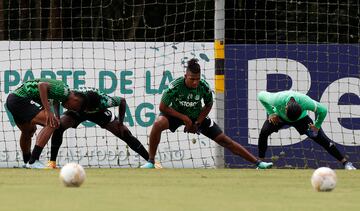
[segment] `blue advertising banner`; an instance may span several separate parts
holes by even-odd
[[[225,54],[225,133],[248,149],[257,156],[258,152],[257,148],[258,136],[262,126],[267,117],[265,110],[257,99],[257,92],[264,91],[274,92],[286,90],[294,90],[308,95],[313,99],[325,105],[328,109],[328,113],[322,125],[324,132],[336,145],[341,152],[358,167],[360,167],[360,65],[360,45],[341,45],[337,44],[319,45],[295,45],[226,45]],[[272,134],[268,141],[268,148],[265,160],[273,161],[277,168],[314,168],[322,166],[328,166],[334,168],[343,168],[340,162],[327,153],[323,148],[305,136],[300,136],[294,128],[285,128],[277,133]],[[228,167],[248,167],[250,163],[226,150],[225,155],[225,162]],[[309,113],[309,117],[315,118],[314,113]]]

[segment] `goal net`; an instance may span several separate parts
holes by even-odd
[[[359,38],[359,1],[275,1],[238,1],[228,2],[226,6],[226,36],[225,83],[226,91],[225,130],[227,134],[240,142],[258,156],[258,137],[263,124],[267,117],[265,109],[257,99],[257,93],[261,91],[276,92],[286,90],[292,90],[301,92],[322,103],[328,108],[328,113],[322,127],[328,137],[332,139],[344,156],[357,165],[359,164],[360,136],[360,66],[359,59],[360,53]],[[282,168],[301,168],[327,166],[338,168],[343,168],[340,162],[329,155],[326,150],[304,135],[300,135],[293,127],[272,134],[269,138],[266,159],[274,162],[275,166]],[[227,151],[225,157],[227,165],[234,167],[243,166],[247,164]],[[310,112],[310,116],[314,119],[314,115]]]
[[[257,139],[263,123],[267,117],[263,108],[256,99],[257,92],[265,90],[272,92],[292,89],[306,94],[328,107],[328,114],[322,126],[327,136],[332,139],[342,153],[356,165],[360,165],[360,112],[359,13],[360,6],[358,0],[338,1],[289,1],[283,0],[225,1],[225,20],[216,20],[226,25],[219,28],[214,24],[221,8],[214,8],[214,1],[204,0],[150,0],[34,1],[30,0],[18,1],[0,1],[0,84],[1,96],[0,167],[22,166],[22,158],[19,143],[20,132],[6,109],[6,96],[25,80],[41,77],[55,78],[67,82],[72,89],[85,86],[98,88],[112,96],[121,96],[127,99],[125,123],[147,149],[152,124],[159,113],[158,107],[162,92],[173,79],[183,75],[186,61],[191,58],[199,59],[203,76],[214,89],[217,78],[225,77],[225,90],[217,96],[210,117],[224,124],[224,132],[257,156]],[[67,129],[58,158],[58,163],[76,162],[89,167],[136,167],[146,162],[112,134],[90,122],[85,122],[76,129]],[[182,127],[175,133],[166,130],[162,135],[156,158],[164,167],[191,168],[213,168],[225,158],[225,167],[254,167],[250,163],[226,150],[222,156],[217,144],[205,137],[184,133]],[[343,167],[321,147],[304,136],[300,136],[295,129],[291,128],[272,135],[269,139],[266,158],[280,168],[300,168],[326,166],[337,168]],[[213,48],[225,40],[225,71],[216,71],[225,75],[214,76],[217,57]],[[50,158],[50,148],[48,143],[40,159],[45,162]],[[225,34],[224,40],[214,44],[217,33],[222,30]],[[224,118],[215,116],[217,112],[224,113]]]
[[[19,144],[20,130],[15,124],[5,105],[7,96],[24,81],[40,77],[55,78],[66,82],[71,88],[88,87],[98,88],[111,96],[121,96],[127,100],[127,108],[124,123],[146,148],[148,148],[149,135],[153,122],[159,114],[158,108],[162,92],[172,80],[183,75],[187,61],[192,58],[198,59],[202,69],[202,77],[214,87],[213,31],[214,21],[214,2],[188,0],[184,1],[166,0],[82,1],[5,1],[0,2],[0,72],[1,96],[0,167],[18,167],[22,165],[22,156]],[[141,157],[134,152],[119,138],[90,122],[85,122],[76,129],[68,129],[65,133],[57,161],[60,166],[68,162],[77,162],[88,167],[137,167],[145,162]],[[214,167],[217,158],[214,153],[215,143],[203,136],[184,133],[182,127],[175,133],[166,130],[162,135],[156,158],[164,167],[209,168]],[[50,156],[50,141],[42,153],[41,161],[46,162]],[[33,145],[41,126],[33,138]],[[118,108],[112,108],[113,113],[117,114]],[[209,116],[215,118],[213,112]]]

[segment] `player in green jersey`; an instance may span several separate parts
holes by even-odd
[[[282,127],[286,125],[295,127],[298,132],[302,135],[305,134],[310,138],[327,150],[330,154],[343,164],[345,169],[352,170],[356,169],[339,151],[332,140],[327,137],[321,127],[322,123],[327,115],[327,108],[322,104],[301,93],[293,91],[283,91],[275,93],[265,92],[267,91],[262,91],[257,94],[259,100],[265,108],[269,117],[264,123],[259,136],[258,145],[259,158],[263,160],[268,146],[267,143],[268,136],[282,128]],[[316,114],[315,124],[307,113],[309,110]]]
[[[66,84],[61,81],[41,78],[24,82],[20,87],[8,95],[6,105],[13,117],[16,124],[21,131],[20,142],[20,147],[22,151],[24,163],[25,163],[27,168],[44,168],[45,166],[39,160],[43,148],[47,143],[54,130],[59,126],[59,108],[60,102],[66,109],[73,110],[80,110],[86,99],[82,93],[72,92]],[[36,138],[36,143],[32,152],[31,151],[31,139],[36,130],[36,125],[42,125],[43,127]],[[52,100],[55,114],[51,110],[51,106],[49,100]]]
[[[150,159],[148,153],[144,147],[138,139],[134,137],[127,127],[123,124],[126,108],[126,100],[121,97],[112,97],[94,88],[82,88],[77,91],[82,93],[87,96],[87,106],[82,110],[77,112],[73,111],[66,111],[60,120],[60,126],[53,134],[51,144],[51,157],[48,163],[48,168],[56,168],[56,160],[60,146],[61,146],[63,138],[63,134],[69,127],[76,128],[82,122],[88,120],[93,122],[112,133],[119,138],[126,142],[129,147],[136,152],[146,160]],[[118,106],[118,118],[107,108]]]
[[[259,168],[264,169],[269,168],[273,165],[259,160],[242,146],[223,133],[219,126],[212,120],[208,116],[213,104],[213,92],[206,81],[200,78],[201,70],[197,59],[192,59],[188,61],[185,75],[171,82],[167,90],[164,91],[160,104],[159,109],[161,113],[155,122],[150,133],[149,148],[149,161],[141,168],[155,168],[154,164],[156,151],[159,143],[162,131],[169,129],[173,132],[181,125],[185,125],[185,132],[192,133],[201,133],[216,142],[220,145],[228,149],[235,154],[240,156],[253,163]],[[202,99],[204,103],[202,107]]]

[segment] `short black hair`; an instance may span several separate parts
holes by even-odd
[[[196,74],[201,72],[200,65],[198,63],[198,59],[192,58],[194,59],[190,59],[187,63],[187,68],[186,70],[191,72],[195,74]]]
[[[86,107],[88,102],[87,97],[84,93],[76,91],[73,91],[74,95],[82,100],[82,102],[80,110],[84,110]]]
[[[293,121],[297,120],[300,116],[302,112],[302,110],[301,106],[297,103],[293,97],[291,97],[289,103],[288,101],[287,107],[286,114],[289,119],[289,120]]]
[[[99,106],[101,99],[100,95],[97,92],[93,91],[88,91],[87,93],[86,91],[87,103],[86,109],[89,111],[92,111],[96,109]]]

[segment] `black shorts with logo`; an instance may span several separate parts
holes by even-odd
[[[18,96],[12,93],[8,95],[6,102],[6,106],[12,115],[16,124],[20,125],[25,123],[29,123],[37,114],[43,110],[43,106],[29,98],[23,97]]]
[[[219,126],[211,119],[208,117],[206,117],[200,126],[198,132],[213,140],[219,135],[223,132]],[[181,120],[175,117],[167,115],[161,113],[160,115],[165,117],[168,119],[169,125],[169,129],[171,132],[175,132],[177,128],[184,124],[185,123]],[[191,120],[194,122],[197,120]]]
[[[64,115],[67,115],[72,117],[76,122],[76,123],[73,127],[73,128],[77,128],[79,124],[85,121],[89,121],[93,122],[103,128],[106,127],[107,124],[113,121],[117,118],[110,110],[106,110],[93,113],[77,112],[67,110],[69,111],[64,112]]]

